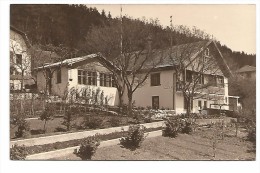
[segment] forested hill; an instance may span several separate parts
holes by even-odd
[[[25,32],[28,36],[32,44],[52,44],[56,46],[61,45],[61,44],[72,49],[80,50],[78,55],[82,55],[88,53],[92,53],[91,50],[86,47],[83,48],[82,44],[87,41],[86,38],[92,27],[102,27],[106,25],[110,25],[121,19],[111,17],[109,12],[103,10],[101,14],[94,8],[89,8],[84,5],[41,5],[11,5],[10,10],[10,24],[15,27]],[[232,68],[236,69],[245,65],[249,65],[256,66],[256,55],[248,55],[243,52],[233,52],[232,50],[218,42],[221,51]],[[201,33],[200,29],[194,28],[191,30],[184,26],[178,26],[173,33],[173,45],[178,44],[206,39],[205,33]],[[164,28],[154,21],[152,26],[153,30],[159,35],[156,41],[158,43],[156,48],[170,45],[169,32],[169,28]],[[142,22],[141,20],[124,17],[126,19],[131,22]],[[194,35],[190,34],[195,30],[198,30],[200,34]],[[144,26],[149,25],[144,22]]]

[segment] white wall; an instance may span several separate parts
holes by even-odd
[[[160,108],[164,107],[165,108],[173,109],[173,72],[174,71],[171,70],[167,71],[160,71],[160,77],[161,85],[159,86],[151,86],[151,80],[150,75],[146,80],[144,85],[136,90],[133,95],[133,101],[135,101],[135,105],[143,107],[152,106],[152,96],[159,96],[159,104]],[[128,103],[127,97],[125,93],[124,99],[124,103]]]
[[[55,95],[62,96],[64,93],[68,84],[68,68],[66,67],[62,67],[61,70],[61,83],[57,83],[57,71],[58,67],[54,73],[52,79],[52,94]],[[46,79],[45,74],[43,70],[38,70],[36,74],[37,82],[37,87],[38,91],[40,91],[44,92],[46,89]],[[52,70],[53,72],[53,69]]]

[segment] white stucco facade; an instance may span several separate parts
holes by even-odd
[[[104,73],[104,72],[108,73],[109,71],[105,68],[104,68],[100,63],[97,62],[88,64],[90,66],[80,66],[75,68],[71,68],[67,66],[58,67],[55,69],[51,69],[53,72],[52,78],[51,95],[55,95],[58,96],[63,97],[65,92],[69,91],[73,88],[80,92],[83,88],[87,88],[91,90],[95,90],[99,89],[104,92],[104,97],[108,97],[108,103],[111,107],[112,106],[118,105],[119,100],[118,97],[118,92],[116,88],[114,87],[110,87],[100,86],[100,72]],[[78,77],[78,69],[83,69],[92,71],[96,70],[95,71],[97,75],[97,80],[96,85],[89,85],[79,84]],[[43,70],[38,70],[37,73],[37,87],[39,91],[44,92],[45,92],[46,88],[46,79],[45,74]],[[59,67],[61,70],[61,82],[57,84],[57,73]],[[94,69],[89,67],[94,67]]]

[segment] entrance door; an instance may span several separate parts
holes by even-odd
[[[159,109],[159,96],[152,96],[152,109]]]

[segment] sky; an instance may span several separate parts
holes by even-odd
[[[228,4],[220,5],[212,5],[214,4],[206,5],[180,5],[182,4],[176,5],[172,4],[166,5],[132,5],[126,4],[122,6],[122,15],[126,15],[130,16],[134,18],[140,18],[144,17],[147,19],[153,18],[154,19],[158,18],[161,25],[166,26],[170,26],[170,16],[173,16],[173,25],[185,25],[189,27],[195,26],[200,29],[213,36],[219,41],[223,44],[230,48],[234,51],[243,51],[249,54],[256,54],[256,9],[255,5],[239,4],[241,5],[226,5]],[[120,17],[120,5],[115,4],[105,5],[86,5],[88,6],[95,7],[101,12],[103,8],[107,14],[109,10],[112,16],[113,17]]]

